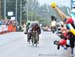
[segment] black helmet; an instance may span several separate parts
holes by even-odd
[[[56,17],[52,15],[51,18],[52,22],[54,19],[56,22]]]

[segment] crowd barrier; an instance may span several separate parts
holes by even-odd
[[[10,32],[16,32],[16,27],[13,20],[5,20],[7,21],[3,20],[0,20],[0,34],[4,34]]]

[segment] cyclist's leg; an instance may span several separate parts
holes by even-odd
[[[39,34],[37,34],[37,42],[39,45]]]
[[[29,32],[27,35],[28,39],[27,37],[27,42],[30,42],[31,34]]]

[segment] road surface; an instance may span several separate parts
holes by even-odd
[[[42,34],[40,36],[40,40],[38,45],[36,48],[34,45],[34,48],[31,44],[27,43],[27,39],[25,34],[22,32],[11,32],[13,33],[8,33],[1,35],[0,36],[0,57],[67,57],[66,54],[68,52],[61,47],[60,51],[59,49],[58,51],[56,45],[53,44],[54,39],[55,40],[59,40],[60,39],[57,35],[53,34],[50,32],[42,32]]]

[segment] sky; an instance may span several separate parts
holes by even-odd
[[[70,6],[70,0],[39,0],[37,1],[41,4],[39,5],[43,5],[45,3],[49,5],[50,5],[51,2],[55,2],[59,5],[63,5],[71,7]]]

